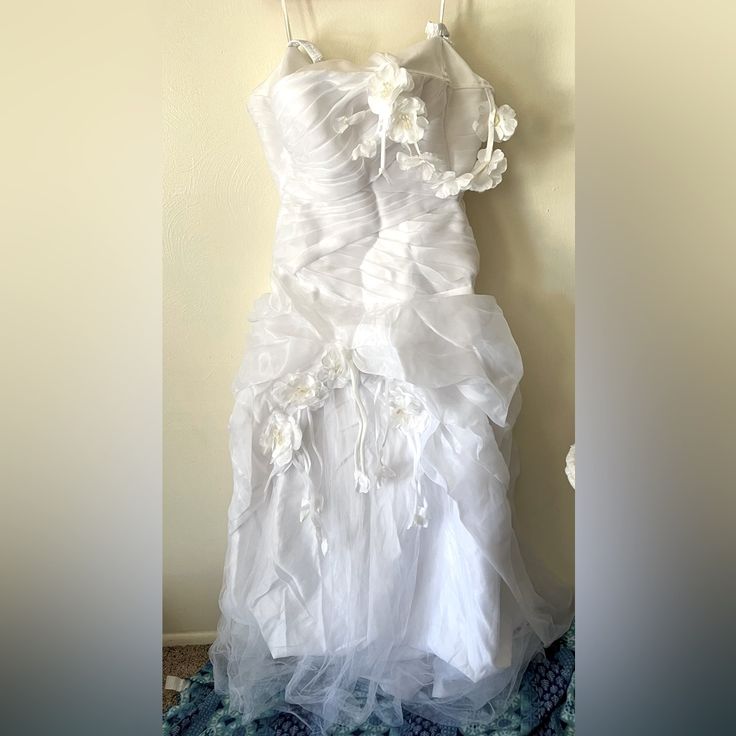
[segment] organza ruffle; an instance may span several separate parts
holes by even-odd
[[[483,708],[511,693],[530,656],[564,632],[570,617],[554,620],[529,580],[513,534],[507,493],[511,480],[510,429],[516,414],[521,362],[502,313],[492,298],[473,295],[429,297],[369,312],[351,323],[344,312],[335,322],[341,327],[325,333],[308,306],[299,311],[284,296],[267,298],[259,305],[248,354],[236,387],[237,399],[230,427],[235,490],[230,510],[230,544],[226,563],[219,636],[212,650],[218,689],[227,690],[235,706],[252,718],[285,699],[314,713],[325,723],[361,724],[373,711],[392,724],[405,707],[440,723],[483,718]],[[376,478],[384,468],[390,472],[366,494],[355,489],[353,458],[360,422],[355,396],[348,385],[334,389],[311,415],[301,442],[313,459],[309,467],[295,466],[275,477],[257,445],[257,434],[271,412],[271,388],[281,377],[316,367],[325,346],[338,341],[347,348],[360,374],[360,400],[372,426],[365,444],[367,473]],[[409,386],[431,417],[414,446],[403,433],[389,431],[385,400],[391,385]],[[319,535],[309,517],[303,519],[301,501],[317,488],[320,494]],[[428,511],[426,527],[411,526],[416,507],[413,486],[417,478]],[[326,555],[320,548],[322,538],[329,543]]]

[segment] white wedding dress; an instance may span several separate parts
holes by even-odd
[[[488,703],[513,691],[531,655],[566,631],[570,612],[556,611],[532,587],[512,530],[509,500],[511,435],[522,365],[517,347],[495,299],[472,292],[479,254],[462,204],[462,192],[487,190],[498,185],[507,163],[496,143],[510,137],[517,123],[512,108],[496,106],[492,87],[469,68],[450,42],[443,24],[428,24],[428,38],[397,55],[374,54],[365,65],[322,57],[311,43],[292,40],[281,63],[248,103],[282,198],[273,257],[272,291],[257,302],[230,425],[234,484],[218,638],[211,650],[217,691],[228,694],[230,707],[255,718],[272,707],[305,709],[322,724],[359,725],[372,714],[388,724],[400,723],[402,707],[442,723],[461,723],[488,711]]]

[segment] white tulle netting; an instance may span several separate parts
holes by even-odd
[[[274,707],[312,715],[324,730],[335,724],[357,727],[371,716],[397,726],[405,708],[442,724],[489,720],[495,706],[514,691],[530,657],[565,631],[571,619],[567,591],[553,581],[533,586],[513,532],[509,494],[514,479],[510,431],[519,408],[520,355],[494,298],[473,294],[478,254],[460,197],[462,190],[494,187],[506,165],[491,146],[514,132],[515,113],[498,114],[490,85],[472,73],[443,36],[435,36],[397,58],[378,55],[368,68],[324,60],[313,65],[292,45],[280,67],[253,97],[250,106],[281,193],[271,292],[257,304],[230,425],[234,483],[218,637],[211,650],[217,690],[228,694],[230,706],[254,719]]]

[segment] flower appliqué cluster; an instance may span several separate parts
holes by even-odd
[[[349,357],[346,349],[338,345],[329,345],[325,350],[318,365],[314,370],[292,373],[275,382],[271,390],[271,399],[276,408],[271,412],[260,440],[261,449],[268,455],[276,472],[283,472],[291,465],[295,454],[301,448],[303,437],[302,420],[306,413],[322,408],[331,390],[345,386],[349,379]]]
[[[411,385],[396,381],[389,382],[385,396],[386,423],[382,442],[377,446],[379,467],[371,474],[367,468],[366,442],[370,433],[369,418],[360,388],[359,372],[350,349],[338,342],[327,346],[310,370],[291,373],[275,381],[270,391],[270,412],[260,439],[261,448],[272,464],[272,477],[283,473],[294,465],[309,477],[313,455],[320,469],[322,464],[317,448],[312,444],[315,440],[312,413],[324,407],[332,391],[350,386],[358,418],[358,430],[354,452],[356,491],[366,494],[397,474],[385,464],[383,451],[389,430],[401,432],[409,449],[414,466],[411,484],[415,491],[414,507],[408,528],[429,526],[428,505],[421,488],[420,475],[421,441],[432,420],[429,408]],[[328,546],[320,518],[323,502],[318,483],[308,480],[307,491],[301,501],[298,520],[312,519],[321,553],[326,554]]]
[[[374,158],[380,150],[379,176],[386,170],[386,147],[389,140],[401,145],[402,149],[396,156],[396,162],[402,171],[416,170],[422,181],[429,185],[437,197],[447,199],[467,190],[480,192],[497,187],[508,166],[503,151],[494,148],[494,142],[507,141],[514,133],[517,125],[516,112],[508,105],[496,106],[490,89],[486,89],[486,99],[479,107],[478,117],[473,124],[473,130],[481,141],[486,142],[486,146],[480,149],[475,163],[470,171],[461,173],[448,169],[444,162],[432,153],[420,150],[420,144],[429,125],[426,106],[422,98],[408,94],[416,87],[412,76],[406,68],[400,66],[396,58],[388,54],[379,54],[379,60],[367,82],[368,109],[335,119],[334,128],[339,134],[372,116],[376,118],[351,154],[352,158]]]
[[[381,155],[380,174],[384,172],[387,139],[408,146],[415,145],[424,137],[424,133],[429,123],[426,114],[426,106],[422,99],[408,94],[414,87],[414,81],[408,70],[400,66],[395,58],[388,54],[379,54],[380,60],[370,77],[367,84],[368,110],[361,111],[351,116],[343,116],[336,119],[334,125],[336,131],[341,134],[349,127],[364,120],[370,113],[376,118],[361,141],[352,151],[352,159],[373,158],[380,148]]]

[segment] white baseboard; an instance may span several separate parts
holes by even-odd
[[[188,632],[163,634],[162,641],[162,646],[206,645],[212,644],[215,640],[216,636],[216,631],[203,631],[199,632]]]

